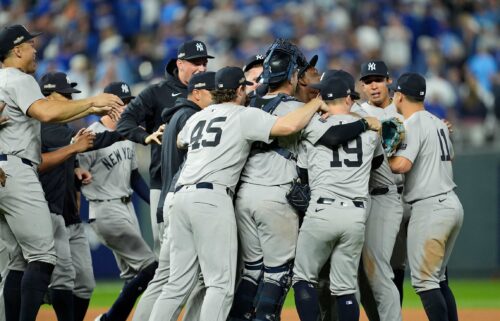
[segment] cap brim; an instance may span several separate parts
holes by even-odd
[[[178,58],[176,59],[187,60],[192,60],[202,58],[213,59],[214,57],[210,55],[194,55],[194,56]]]
[[[354,91],[350,94],[350,95],[352,99],[357,100],[361,99],[360,98],[360,94],[358,92]]]
[[[309,84],[308,86],[312,88],[320,90],[325,88],[326,87],[322,84],[320,83],[316,83],[314,84]]]
[[[126,96],[124,97],[119,97],[122,101],[125,100],[131,100],[135,98],[135,96]]]
[[[247,80],[245,80],[245,81],[242,85],[250,86],[254,84],[254,83]]]
[[[377,76],[386,78],[390,77],[386,74],[378,73],[367,73],[369,74],[365,74],[360,77],[359,80],[361,80],[367,77],[372,76]]]
[[[173,58],[171,59],[170,59],[165,68],[165,71],[169,74],[173,74],[174,70],[177,68],[176,61],[177,63],[177,58]]]
[[[81,93],[81,91],[77,89],[72,87],[67,87],[69,88],[65,88],[60,90],[53,90],[56,92],[65,94],[80,93]]]
[[[311,59],[308,64],[310,68],[311,67],[315,67],[317,63],[318,59],[318,55],[314,55]]]

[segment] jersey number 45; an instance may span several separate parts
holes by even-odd
[[[226,117],[217,117],[209,121],[205,129],[206,120],[199,121],[195,126],[192,132],[191,137],[191,149],[194,150],[200,148],[200,146],[207,147],[213,147],[217,146],[220,142],[222,134],[222,129],[219,124],[217,127],[217,123],[222,123],[226,121]],[[209,134],[214,134],[211,140],[202,139]]]

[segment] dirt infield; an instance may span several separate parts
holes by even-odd
[[[462,321],[496,321],[500,320],[500,309],[461,309],[459,312],[459,319]],[[403,320],[420,321],[427,321],[424,311],[421,309],[415,309],[405,308],[403,312]],[[43,308],[40,312],[37,321],[55,321],[57,320],[52,310],[48,308]],[[282,316],[282,321],[300,321],[295,310],[296,309],[285,309]],[[99,309],[93,308],[88,311],[85,321],[93,321],[101,313],[105,312],[107,309]],[[366,317],[363,312],[360,320],[367,321]],[[127,319],[130,321],[131,318]]]

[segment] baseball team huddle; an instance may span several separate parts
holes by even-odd
[[[316,67],[318,55],[307,60],[299,48],[289,41],[277,38],[264,55],[253,55],[244,67],[225,67],[215,72],[206,71],[210,56],[203,41],[185,41],[165,68],[165,79],[144,89],[135,98],[126,82],[111,82],[101,94],[76,101],[71,95],[80,92],[63,72],[50,72],[35,81],[36,57],[34,38],[38,35],[18,24],[0,30],[0,263],[2,290],[0,294],[0,321],[35,321],[42,303],[51,303],[59,321],[84,321],[95,284],[88,240],[80,214],[80,192],[89,202],[89,224],[102,243],[112,250],[125,285],[111,307],[95,321],[126,321],[135,306],[132,321],[176,321],[184,307],[183,320],[279,321],[287,293],[293,287],[297,312],[301,321],[336,320],[360,320],[359,301],[370,320],[402,320],[403,280],[408,262],[412,285],[420,297],[429,321],[458,320],[456,302],[448,284],[446,267],[463,221],[463,208],[454,190],[452,163],[454,151],[450,135],[451,125],[424,110],[426,83],[421,74],[405,73],[393,82],[384,61],[372,60],[361,64],[358,86],[367,100],[361,103],[354,76],[343,70],[328,70],[320,74]],[[152,250],[143,238],[131,199],[133,191],[150,205],[154,245]],[[139,175],[135,143],[151,146],[150,185]],[[92,114],[101,116],[100,120],[79,131],[66,124]]]

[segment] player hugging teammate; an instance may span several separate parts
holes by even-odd
[[[96,320],[125,321],[137,297],[146,290],[137,307],[134,320],[177,320],[184,305],[187,309],[183,319],[209,321],[280,320],[285,297],[293,285],[300,320],[359,320],[358,289],[370,320],[401,320],[401,292],[407,248],[413,286],[421,299],[429,320],[457,320],[456,304],[446,278],[446,266],[463,220],[463,209],[454,191],[451,163],[454,152],[447,125],[424,109],[425,81],[419,74],[406,73],[397,80],[393,98],[389,97],[390,75],[384,61],[368,61],[361,66],[360,85],[367,101],[359,105],[354,76],[342,70],[327,70],[321,76],[316,68],[317,56],[307,60],[298,47],[286,40],[277,39],[263,56],[255,55],[245,67],[225,67],[215,72],[207,72],[208,52],[204,43],[193,39],[182,44],[166,69],[166,80],[148,87],[134,99],[127,84],[119,82],[108,85],[106,93],[82,101],[70,99],[75,87],[62,73],[49,74],[41,83],[44,95],[31,75],[35,70],[32,35],[23,26],[10,26],[0,33],[0,57],[5,67],[0,71],[0,273],[8,265],[8,275],[4,279],[5,314],[0,301],[0,320],[33,321],[50,285],[51,299],[60,321],[83,320],[93,286],[92,272],[88,270],[86,282],[81,282],[82,264],[89,268],[88,244],[80,228],[73,171],[78,166],[76,180],[82,180],[84,196],[90,201],[92,228],[115,255],[126,284],[110,310]],[[151,250],[142,238],[130,199],[133,190],[150,203],[156,247]],[[146,186],[138,173],[134,143],[152,144],[151,187]],[[63,125],[44,125],[40,133],[40,122],[67,122],[91,114],[107,115],[84,131],[76,132]],[[57,188],[46,177],[56,177],[67,190],[65,197],[71,206],[61,203]],[[81,237],[85,260],[72,251],[72,235]],[[37,171],[42,172],[44,195]]]

